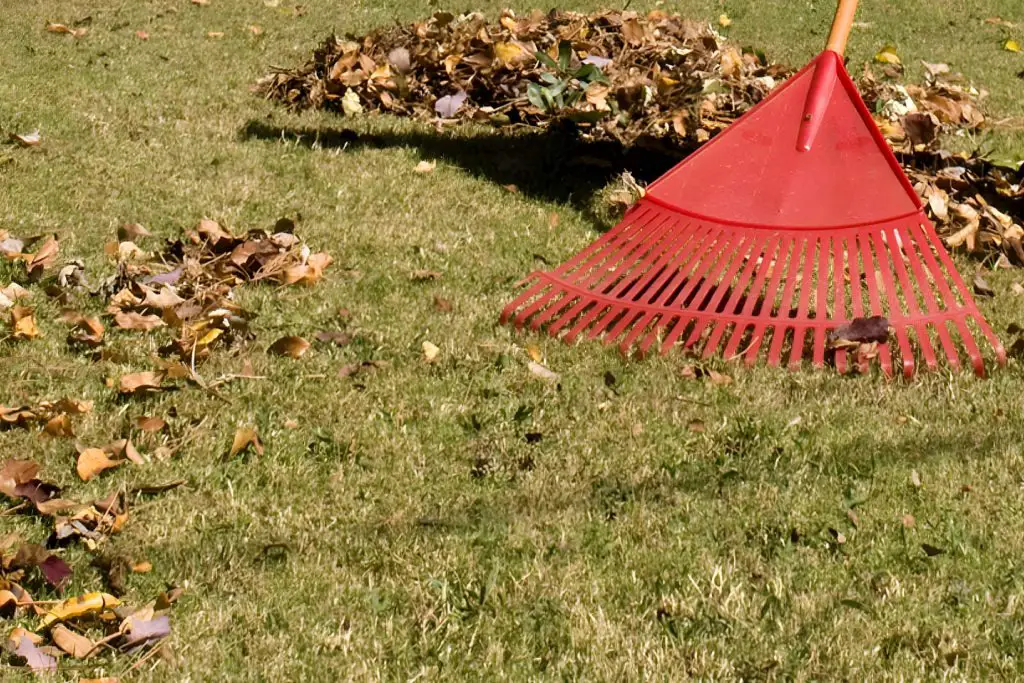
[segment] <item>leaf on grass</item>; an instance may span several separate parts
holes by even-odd
[[[702,420],[696,419],[690,421],[687,426],[688,431],[695,433],[704,433],[706,430],[705,424]]]
[[[41,622],[41,628],[45,629],[57,623],[80,618],[86,616],[98,614],[111,610],[121,605],[121,601],[112,595],[100,592],[94,592],[70,598],[59,603],[50,609],[43,618]]]
[[[166,324],[160,316],[149,314],[143,314],[136,312],[129,312],[119,311],[114,315],[115,323],[119,328],[138,331],[148,331],[165,325]]]
[[[281,338],[276,341],[268,348],[268,352],[282,356],[287,356],[294,359],[299,359],[307,352],[311,345],[308,341],[301,337],[297,336],[287,336]]]
[[[437,163],[436,161],[431,161],[423,160],[418,163],[414,169],[415,172],[422,174],[430,173],[435,170]]]
[[[36,324],[33,308],[20,306],[15,305],[11,310],[11,318],[12,338],[20,340],[30,340],[38,337],[42,334]]]
[[[135,420],[136,427],[145,432],[158,432],[165,428],[167,425],[166,421],[158,417],[152,416],[141,416]]]
[[[88,638],[72,631],[61,624],[56,624],[51,630],[50,634],[54,644],[67,654],[76,659],[87,659],[97,651],[96,644]]]
[[[1008,51],[1016,53],[1020,53],[1022,50],[1021,44],[1017,40],[1011,39],[1007,39],[1003,44],[1003,48]]]
[[[338,346],[345,346],[352,342],[352,337],[349,333],[342,331],[319,331],[314,336],[316,340],[325,343],[332,344]]]
[[[104,446],[102,450],[109,456],[116,460],[122,460],[126,459],[137,465],[142,465],[146,462],[138,452],[132,443],[129,439],[121,439]]]
[[[922,543],[921,547],[928,557],[934,557],[945,553],[945,550],[927,543]]]
[[[45,30],[50,33],[71,35],[74,38],[80,38],[88,33],[88,29],[83,27],[74,29],[64,24],[52,22],[48,22],[45,27]]]
[[[883,316],[873,316],[869,317],[855,318],[848,323],[829,331],[828,336],[829,345],[834,348],[841,348],[849,346],[858,346],[863,343],[883,343],[888,339],[889,329],[889,321]]]
[[[49,435],[55,437],[75,437],[70,418],[66,413],[61,413],[47,421],[44,427],[44,432]]]
[[[410,279],[415,282],[422,282],[435,280],[443,276],[442,272],[420,269],[419,270],[415,270],[410,273]]]
[[[260,440],[256,428],[249,426],[238,427],[235,433],[228,457],[234,457],[251,446],[257,455],[262,456],[264,452],[263,445]]]
[[[23,134],[17,134],[13,133],[9,134],[10,140],[23,147],[38,147],[41,143],[41,133],[37,130],[32,132]]]
[[[134,573],[145,574],[151,572],[153,568],[153,566],[151,562],[143,560],[139,562],[135,563],[131,566],[131,571]]]
[[[529,371],[535,376],[547,382],[556,382],[560,379],[560,375],[551,370],[545,366],[535,361],[530,361],[527,366]]]
[[[17,657],[24,661],[24,666],[30,668],[33,672],[48,671],[56,671],[57,667],[57,662],[56,658],[44,652],[28,637],[23,636],[13,641],[12,653]]]
[[[150,36],[148,32],[140,30],[135,31],[135,36],[139,39],[145,41],[149,40]]]
[[[70,579],[72,572],[71,567],[61,558],[56,555],[51,554],[37,566],[48,584],[56,588],[60,588],[66,584]]]
[[[73,314],[65,319],[75,325],[68,335],[68,344],[80,344],[92,348],[99,346],[103,343],[105,328],[98,318],[94,317],[88,317],[78,314]]]
[[[530,358],[535,362],[540,363],[542,360],[542,354],[540,349],[538,345],[532,343],[528,343],[526,347],[526,351]]]
[[[130,616],[122,625],[124,629],[124,640],[121,644],[122,648],[129,649],[160,640],[169,636],[171,632],[170,621],[168,615],[160,615],[144,619]]]
[[[49,235],[43,242],[39,249],[33,254],[27,265],[30,277],[39,277],[40,273],[54,264],[57,258],[59,251],[59,243],[55,236]]]
[[[119,392],[126,395],[143,394],[159,391],[164,387],[161,386],[165,375],[163,372],[159,372],[145,371],[146,372],[133,373],[122,376],[119,381]]]
[[[440,348],[428,340],[422,343],[422,348],[424,359],[427,363],[432,363],[436,361],[440,354]]]
[[[77,460],[76,471],[79,477],[84,481],[88,481],[104,471],[119,466],[121,461],[111,460],[104,450],[96,448],[87,448],[80,453]]]
[[[732,24],[732,20],[728,16],[726,13],[722,13],[718,20],[719,25],[723,27],[728,27]]]
[[[976,295],[987,297],[995,297],[995,292],[987,282],[980,274],[976,274],[973,283],[973,290]]]
[[[117,231],[118,240],[122,242],[129,241],[133,242],[137,239],[152,236],[152,233],[142,225],[137,223],[126,223],[119,227]]]
[[[874,61],[885,64],[899,65],[901,64],[901,60],[897,53],[896,47],[892,45],[885,45],[874,57]]]
[[[436,310],[447,313],[453,311],[453,305],[451,301],[438,295],[434,295],[433,303]]]

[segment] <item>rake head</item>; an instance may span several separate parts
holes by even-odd
[[[993,347],[997,363],[1005,363],[1005,351],[978,309],[836,54],[827,51],[721,135],[659,180],[615,228],[555,270],[531,274],[528,287],[502,312],[502,321],[546,331],[571,343],[583,336],[644,354],[683,346],[706,358],[720,351],[727,359],[742,358],[749,366],[765,355],[769,364],[796,367],[807,357],[818,367],[831,363],[841,372],[865,368],[876,357],[884,373],[911,376],[919,362],[936,369],[942,356],[956,369],[967,361],[982,376],[986,366],[976,338],[979,334]],[[870,315],[886,317],[892,334],[876,346],[835,345],[835,330]],[[810,120],[824,110],[827,120]]]

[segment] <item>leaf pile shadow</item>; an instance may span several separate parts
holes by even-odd
[[[325,108],[351,117],[368,111],[413,117],[442,125],[459,121],[476,121],[504,127],[562,130],[569,125],[584,140],[613,140],[623,146],[673,145],[689,151],[706,142],[761,100],[795,70],[769,61],[762,52],[732,46],[709,25],[656,10],[644,16],[635,12],[606,10],[588,15],[555,10],[519,16],[507,9],[492,23],[481,12],[457,16],[444,11],[408,26],[388,26],[362,36],[328,37],[301,68],[275,71],[258,82],[257,91],[292,108]],[[1003,252],[1024,265],[1024,188],[1020,171],[978,156],[954,154],[940,147],[945,136],[977,131],[987,124],[979,105],[985,94],[951,73],[946,64],[927,64],[924,83],[901,86],[903,70],[896,53],[880,53],[881,76],[866,68],[857,84],[948,245],[980,252]]]

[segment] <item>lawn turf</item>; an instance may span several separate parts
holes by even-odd
[[[165,335],[109,332],[126,361],[95,363],[67,349],[58,305],[35,293],[43,339],[0,346],[0,404],[68,397],[95,400],[95,412],[76,421],[77,441],[93,447],[131,434],[145,453],[166,440],[179,447],[172,459],[77,482],[72,443],[17,429],[0,432],[0,456],[32,457],[76,499],[91,500],[118,487],[186,478],[189,485],[138,504],[113,548],[153,562],[154,572],[129,577],[129,599],[143,603],[170,582],[189,587],[173,614],[175,663],[152,661],[126,680],[689,679],[1018,679],[1024,672],[1021,556],[1024,461],[1020,365],[1016,359],[985,382],[965,373],[928,373],[909,383],[713,363],[736,380],[725,387],[679,378],[680,355],[631,362],[595,343],[573,347],[495,325],[522,275],[573,254],[598,234],[589,210],[593,179],[561,178],[557,152],[467,129],[442,139],[429,127],[384,117],[347,121],[322,113],[291,114],[254,97],[247,88],[271,66],[301,63],[324,35],[413,20],[449,3],[305,3],[304,15],[256,0],[94,2],[43,0],[5,5],[0,22],[0,129],[6,134],[40,128],[45,142],[35,151],[0,145],[0,226],[19,236],[57,230],[64,258],[82,258],[95,282],[114,270],[101,249],[122,222],[142,222],[160,237],[174,237],[206,215],[238,230],[269,227],[282,215],[298,216],[301,236],[336,259],[325,281],[313,289],[241,287],[240,304],[258,313],[255,342],[198,367],[206,379],[239,372],[246,358],[263,379],[234,381],[210,394],[194,387],[141,400],[120,400],[103,380],[150,368]],[[852,72],[890,41],[915,75],[919,60],[945,61],[991,92],[989,118],[1021,117],[1024,56],[1000,50],[1002,39],[1023,31],[983,23],[991,15],[1024,25],[1017,0],[884,3],[865,0],[850,46]],[[664,6],[696,18],[733,17],[728,35],[795,65],[812,57],[824,40],[832,4],[687,1]],[[264,353],[275,338],[333,328],[343,306],[359,339],[345,348],[316,347],[299,362]],[[1020,270],[985,274],[997,295],[980,303],[999,333],[1021,320],[1019,300],[1009,291]],[[266,447],[263,454],[224,458],[237,426],[256,424]],[[83,549],[64,553],[75,568],[70,594],[102,585]],[[980,141],[1013,158],[1024,156],[1024,133],[1002,130]],[[3,528],[40,542],[49,526],[32,516],[4,516]],[[526,344],[535,343],[560,382],[542,382],[526,370]],[[90,15],[89,33],[79,40],[42,31],[47,20],[67,23]],[[140,436],[131,425],[141,414],[166,417],[169,436]],[[103,656],[100,664],[60,674],[123,673],[133,661]],[[389,366],[351,378],[337,377],[343,364],[384,360]],[[373,145],[349,145],[345,127],[377,136]],[[442,349],[436,364],[422,362],[425,339]],[[436,281],[412,281],[416,269],[441,272]],[[412,170],[423,158],[439,161],[432,174]],[[94,312],[100,304],[83,295],[72,303]],[[435,295],[451,301],[452,312],[437,310]],[[967,274],[986,264],[961,257]],[[0,285],[18,269],[0,264]]]

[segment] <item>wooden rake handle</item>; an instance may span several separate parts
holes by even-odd
[[[827,44],[825,48],[843,56],[853,22],[859,0],[840,0],[837,9]]]

